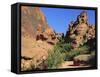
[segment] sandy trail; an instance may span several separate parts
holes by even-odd
[[[63,62],[59,68],[81,68],[90,67],[90,65],[82,66],[83,65],[78,66],[74,66],[73,63],[73,61],[65,61],[64,64]]]

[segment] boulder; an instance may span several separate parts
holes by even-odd
[[[93,58],[94,57],[89,54],[85,54],[76,56],[73,58],[74,64],[75,65],[79,66],[80,65],[84,65],[91,64],[90,60],[91,62],[91,58],[92,60]]]
[[[21,71],[31,70],[36,69],[46,69],[47,68],[47,64],[46,66],[45,61],[47,58],[46,56],[42,56],[41,58],[37,60],[32,58],[26,57],[22,57],[21,62]]]

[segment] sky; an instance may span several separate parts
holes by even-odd
[[[45,16],[50,27],[54,29],[55,31],[59,33],[63,33],[66,34],[66,30],[67,31],[69,26],[68,25],[71,21],[75,21],[76,20],[78,15],[83,11],[85,11],[82,9],[69,9],[65,8],[67,9],[57,8],[51,8],[41,7],[41,9],[45,15]],[[85,10],[87,12],[88,16],[88,22],[91,24],[95,24],[95,10]]]

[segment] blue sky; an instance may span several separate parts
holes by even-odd
[[[77,18],[77,16],[81,13],[79,12],[85,11],[83,10],[79,9],[67,9],[53,8],[48,8],[42,7],[41,9],[45,15],[48,23],[50,27],[51,26],[56,32],[63,32],[65,35],[66,31],[67,29],[68,31],[68,25],[71,21],[75,21]],[[95,24],[95,10],[89,10],[85,10],[86,11],[87,11],[88,15],[88,20],[90,24]]]

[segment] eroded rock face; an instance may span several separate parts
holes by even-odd
[[[78,65],[84,65],[91,64],[91,60],[95,59],[94,58],[94,56],[92,56],[89,54],[84,54],[82,55],[75,56],[74,59],[73,57],[74,65],[80,66]],[[93,62],[92,61],[92,63],[93,63]]]
[[[74,23],[73,20],[69,25],[69,30],[67,32],[66,37],[69,38],[71,43],[72,43],[72,47],[75,48],[79,47],[79,46],[84,44],[85,43],[90,39],[94,39],[95,37],[95,26],[93,25],[89,25],[88,22],[88,17],[87,12],[83,11],[83,13],[82,11],[78,17],[77,15],[77,19]]]
[[[57,41],[56,36],[52,28],[51,27],[50,28],[48,24],[45,16],[39,7],[22,6],[21,9],[21,48],[22,46],[21,51],[21,66],[22,70],[21,68],[22,71],[35,69],[39,68],[42,69],[40,68],[44,68],[46,67],[41,67],[41,62],[42,64],[44,60],[44,56],[43,58],[44,55],[46,59],[48,55],[48,50],[51,49],[52,49],[53,45],[56,44]]]
[[[40,69],[46,69],[47,67],[46,68],[47,65],[43,62],[47,59],[45,58],[47,57],[43,56],[39,59],[35,59],[33,58],[28,59],[28,56],[26,59],[24,58],[21,59],[21,70],[23,71],[27,70]]]
[[[49,28],[48,24],[46,20],[45,16],[39,7],[30,7],[25,6],[21,7],[22,12],[21,13],[21,17],[22,15],[21,19],[22,29],[22,33],[23,35],[27,34],[31,36],[32,37],[36,37],[37,31],[40,32],[45,32],[45,30]]]

